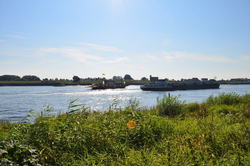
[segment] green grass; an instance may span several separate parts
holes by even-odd
[[[34,123],[18,123],[0,122],[0,165],[9,165],[13,164],[28,165],[136,165],[243,165],[249,165],[250,161],[250,95],[241,96],[234,94],[223,94],[217,97],[210,97],[204,103],[198,104],[199,103],[186,104],[175,97],[167,97],[158,100],[158,104],[153,109],[144,109],[135,101],[131,101],[129,105],[123,109],[117,108],[114,106],[110,107],[109,111],[91,113],[85,108],[73,107],[71,113],[59,115],[56,117],[47,116],[44,114],[36,119]],[[137,123],[135,128],[128,128],[127,123],[132,120]]]

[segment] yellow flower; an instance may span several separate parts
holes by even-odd
[[[132,129],[136,127],[136,125],[137,125],[135,121],[131,120],[127,123],[128,128]]]

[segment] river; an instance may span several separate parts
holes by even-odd
[[[169,94],[173,96],[179,96],[179,98],[187,103],[196,102],[200,103],[205,100],[211,95],[218,95],[222,93],[234,93],[242,95],[243,94],[250,93],[250,85],[221,85],[220,89],[198,90],[175,91],[169,92],[156,92],[142,91],[139,86],[129,86],[124,89],[91,90],[89,86],[67,86],[63,87],[43,86],[12,86],[0,87],[0,120],[7,120],[11,121],[16,122],[20,121],[25,118],[30,110],[33,110],[33,112],[39,113],[47,107],[52,107],[54,112],[59,112],[63,113],[67,111],[70,101],[77,99],[79,100],[75,103],[83,104],[87,107],[94,111],[100,111],[107,110],[112,103],[116,102],[122,107],[126,106],[129,101],[135,99],[140,102],[141,106],[148,107],[155,106],[157,99]]]

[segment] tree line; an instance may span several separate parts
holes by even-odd
[[[40,81],[42,80],[38,77],[34,75],[26,75],[22,77],[20,77],[16,75],[3,75],[1,76],[0,77],[0,81]]]
[[[99,80],[104,78],[84,78],[84,79],[77,76],[73,76],[72,80],[66,79],[52,79],[44,78],[46,79],[41,79],[37,76],[33,75],[26,75],[22,77],[15,75],[1,75],[0,77],[0,81],[46,81],[44,82],[51,81],[69,81],[78,82],[82,80],[82,81],[91,80]],[[127,73],[124,77],[118,76],[113,76],[112,80],[120,80],[133,81],[134,79],[128,74]],[[145,77],[142,77],[141,80],[142,81],[146,81],[149,80]]]

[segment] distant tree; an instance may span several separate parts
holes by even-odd
[[[40,81],[40,78],[34,75],[26,75],[22,77],[22,80],[25,81]]]
[[[14,75],[4,75],[0,76],[0,81],[18,81],[22,79],[18,76]]]
[[[113,76],[113,80],[122,80],[124,79],[120,76]]]
[[[124,77],[124,80],[133,80],[133,78],[128,74],[127,73]]]
[[[73,76],[73,82],[79,82],[80,80],[81,79],[77,76]]]
[[[141,81],[147,81],[149,80],[145,77],[143,77],[142,76]]]

